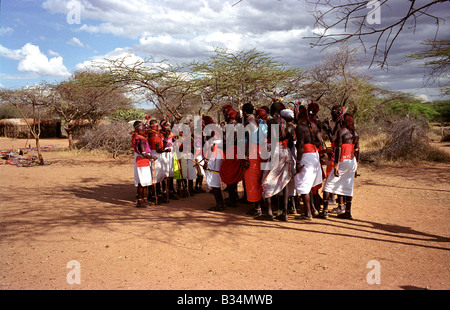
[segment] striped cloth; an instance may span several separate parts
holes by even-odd
[[[262,188],[264,197],[267,198],[272,197],[277,194],[281,192],[287,185],[293,177],[295,172],[295,163],[290,150],[288,147],[280,143],[278,143],[272,158],[273,169],[267,172],[263,178]]]

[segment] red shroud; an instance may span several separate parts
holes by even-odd
[[[228,185],[237,183],[243,180],[243,176],[245,168],[244,167],[244,160],[240,159],[236,159],[237,157],[237,146],[234,146],[234,158],[230,159],[226,158],[223,161],[220,172],[221,181]]]

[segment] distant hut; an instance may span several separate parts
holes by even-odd
[[[27,139],[33,138],[27,123],[32,126],[38,124],[32,119],[27,119],[18,118],[14,119],[0,119],[0,136],[3,137],[14,138],[18,139],[29,138]],[[41,119],[40,122],[40,138],[61,138],[61,121],[52,119]]]

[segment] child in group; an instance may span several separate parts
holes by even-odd
[[[145,135],[145,126],[141,121],[136,121],[134,124],[135,131],[133,133],[132,140],[132,144],[134,151],[134,177],[135,185],[137,188],[137,203],[136,207],[141,208],[145,207],[150,204],[147,198],[147,188],[152,185],[153,180],[151,170],[151,159],[155,160],[155,158],[151,156],[151,150],[149,144]]]

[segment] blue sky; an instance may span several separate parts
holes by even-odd
[[[305,1],[291,0],[246,0],[233,6],[238,0],[198,0],[194,1],[176,0],[44,0],[2,0],[1,5],[0,34],[0,87],[17,88],[45,81],[56,82],[69,78],[74,71],[89,67],[91,61],[106,58],[113,58],[129,54],[137,59],[152,56],[158,59],[168,59],[172,62],[178,63],[200,60],[216,47],[238,50],[255,48],[279,58],[283,62],[302,68],[308,68],[322,61],[324,56],[318,49],[312,50],[308,45],[312,42],[303,38],[312,35],[314,29],[314,19],[305,7]],[[424,87],[424,70],[419,62],[406,62],[405,55],[420,46],[420,42],[434,37],[433,19],[421,19],[422,26],[414,32],[406,30],[391,51],[389,72],[376,68],[366,69],[367,63],[360,66],[379,83],[391,89],[410,92],[428,99],[436,99],[437,90],[433,87]],[[382,18],[395,18],[395,8],[383,13]],[[447,20],[448,3],[437,10]],[[448,24],[441,24],[440,33],[449,35],[450,29]],[[395,4],[400,6],[408,0],[397,0]]]

